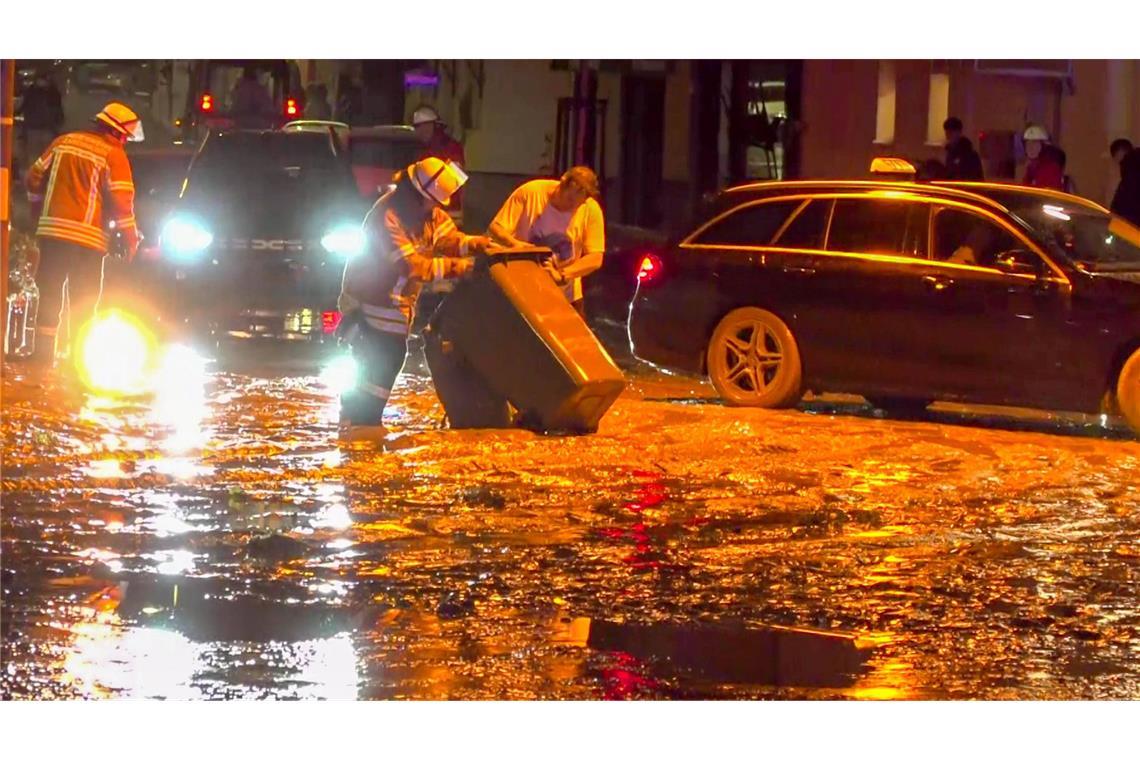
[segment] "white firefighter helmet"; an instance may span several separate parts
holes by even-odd
[[[430,105],[422,105],[413,112],[412,119],[412,125],[415,126],[426,123],[441,123],[440,117],[437,111]]]
[[[139,116],[130,108],[118,102],[110,102],[95,116],[95,120],[105,124],[127,137],[128,141],[135,142],[142,142],[145,138],[142,122]]]
[[[412,185],[424,196],[442,206],[449,206],[450,198],[467,182],[468,177],[457,163],[450,161],[446,162],[436,157],[427,157],[407,167],[407,174]]]
[[[1032,123],[1023,133],[1023,141],[1033,141],[1048,142],[1050,138],[1048,132],[1042,127]]]

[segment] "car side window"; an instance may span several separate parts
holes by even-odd
[[[701,232],[694,240],[695,244],[717,245],[766,246],[792,212],[802,202],[789,200],[766,202],[745,206],[736,209]]]
[[[1025,248],[1009,231],[981,216],[958,208],[940,208],[935,212],[932,243],[932,258],[937,261],[994,268],[999,254]]]
[[[827,249],[833,251],[912,256],[922,256],[920,237],[912,232],[922,226],[920,220],[925,219],[926,204],[901,200],[877,199],[837,199],[827,238]]]
[[[779,247],[793,249],[805,249],[810,250],[822,248],[825,231],[832,204],[831,200],[812,200],[804,207],[796,215],[774,244]]]

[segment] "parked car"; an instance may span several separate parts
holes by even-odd
[[[635,356],[671,370],[706,374],[726,403],[772,408],[794,406],[806,390],[858,393],[888,411],[919,411],[936,399],[1097,413],[1113,400],[1132,427],[1140,432],[1140,231],[1089,200],[1053,191],[991,183],[931,183],[864,181],[797,181],[746,185],[723,192],[696,226],[642,260],[627,327]]]
[[[178,200],[161,228],[161,255],[168,282],[174,283],[175,306],[196,329],[218,339],[322,342],[331,336],[339,319],[336,302],[345,260],[363,247],[361,224],[369,204],[358,195],[346,155],[332,135],[304,131],[256,130],[211,133],[196,152]]]

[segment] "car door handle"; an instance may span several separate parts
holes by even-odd
[[[948,289],[955,281],[951,278],[943,276],[928,275],[922,278],[923,283],[931,290],[938,292]]]

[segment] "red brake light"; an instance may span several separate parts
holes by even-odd
[[[298,111],[297,103],[296,99],[292,98],[288,98],[286,101],[286,115],[291,116],[297,115]]]
[[[200,109],[204,112],[208,112],[213,110],[213,103],[212,94],[205,93],[201,96]]]
[[[645,256],[642,260],[637,274],[637,278],[639,283],[647,282],[657,278],[661,272],[661,263],[659,258],[651,254]]]
[[[324,311],[321,316],[322,318],[322,332],[327,335],[335,333],[342,319],[342,314],[338,311]]]

